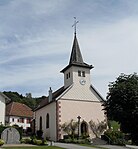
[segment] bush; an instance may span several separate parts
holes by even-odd
[[[125,145],[125,138],[124,140],[125,135],[120,131],[115,131],[110,129],[108,130],[104,133],[105,137],[109,138],[111,140],[109,140],[111,144],[118,145]]]
[[[0,145],[1,147],[4,143],[4,140],[0,139]]]
[[[0,135],[1,137],[1,133],[5,130],[4,129],[8,128],[8,127],[1,125],[0,126]]]
[[[46,140],[34,139],[32,140],[34,141],[32,141],[34,145],[47,145],[47,141]]]
[[[33,144],[38,145],[42,145],[42,140],[33,139]]]
[[[22,138],[20,142],[22,143],[29,144],[33,143],[32,142],[32,139],[30,138],[24,138],[23,139]]]
[[[77,139],[75,138],[76,139],[69,138],[67,139],[61,139],[60,142],[64,143],[68,143],[81,144],[90,144],[90,141],[87,139],[83,139],[79,138],[81,139]]]
[[[37,138],[40,139],[44,139],[42,138],[43,134],[43,131],[41,130],[37,130]]]

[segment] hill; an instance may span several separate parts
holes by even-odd
[[[31,95],[31,93],[27,93],[26,96],[23,96],[23,95],[16,92],[6,91],[3,92],[3,93],[12,100],[12,101],[21,103],[25,104],[31,108],[32,110],[37,107],[37,106],[39,103],[40,102],[46,97],[44,96],[36,98],[33,98]]]

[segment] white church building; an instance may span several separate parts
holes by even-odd
[[[80,134],[85,133],[87,132],[90,136],[91,137],[95,137],[91,129],[90,128],[89,123],[92,119],[95,122],[100,122],[106,120],[106,116],[104,114],[103,108],[105,108],[101,105],[103,104],[104,100],[91,84],[91,80],[90,71],[93,67],[93,66],[88,64],[83,61],[83,59],[79,46],[76,34],[76,32],[75,31],[71,55],[70,56],[70,60],[68,65],[62,70],[61,71],[64,75],[64,86],[63,86],[56,91],[52,93],[51,87],[49,91],[49,96],[39,104],[35,111],[36,125],[35,123],[36,130],[43,130],[44,134],[43,133],[44,137],[48,137],[52,140],[57,141],[63,138],[64,132],[63,133],[61,126],[66,122],[70,122],[72,118],[73,119],[78,122],[78,115],[80,118]]]

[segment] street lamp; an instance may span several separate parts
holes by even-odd
[[[81,116],[76,117],[78,118],[78,140],[80,136],[80,122]]]

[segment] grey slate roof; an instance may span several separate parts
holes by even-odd
[[[47,97],[41,101],[35,110],[36,111],[51,103],[52,102],[54,102],[56,98],[62,94],[67,88],[63,88],[65,87],[63,86],[57,90],[56,91],[52,93],[52,101],[50,102],[48,101],[48,97]]]
[[[84,67],[92,69],[94,67],[91,65],[89,65],[84,62],[82,56],[79,46],[78,41],[76,35],[75,33],[74,37],[73,46],[72,45],[72,50],[70,58],[69,65],[67,66],[62,70],[60,71],[63,72],[67,69],[73,65],[73,66],[77,66]]]
[[[75,33],[74,40],[72,50],[70,58],[70,60],[69,64],[78,63],[83,64],[84,63],[83,60],[81,52],[79,46],[76,36],[76,35]]]

